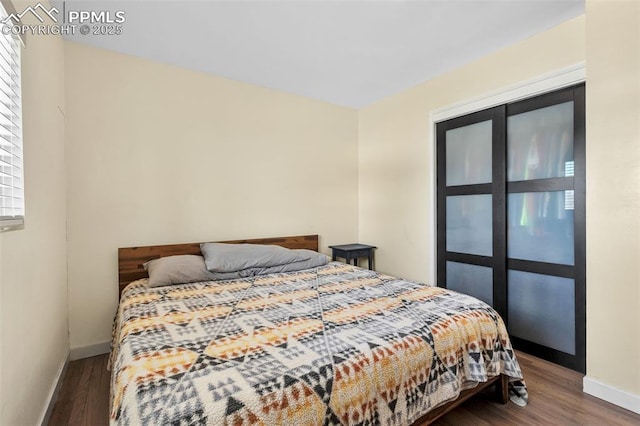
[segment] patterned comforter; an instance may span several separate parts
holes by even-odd
[[[440,288],[420,284],[339,263],[332,263],[316,269],[227,281],[196,283],[147,289],[146,279],[134,282],[124,291],[114,326],[111,361],[111,424],[135,425],[184,424],[238,425],[242,424],[291,425],[354,424],[410,424],[435,407],[458,396],[460,392],[503,372],[514,380],[523,378],[502,320],[492,308],[477,299]],[[518,381],[519,391],[526,393],[523,383]]]

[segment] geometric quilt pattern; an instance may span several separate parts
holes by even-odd
[[[502,373],[508,375],[521,396],[527,391],[502,319],[492,308],[475,298],[452,291],[405,280],[340,263],[334,262],[314,269],[224,281],[215,281],[149,288],[147,278],[130,284],[124,292],[114,323],[111,359],[111,423],[125,425],[259,424],[320,425],[411,424],[432,409],[458,396],[461,391]]]

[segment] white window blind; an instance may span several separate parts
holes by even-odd
[[[22,130],[21,70],[20,66],[21,42],[17,37],[1,33],[0,38],[0,230],[23,226],[24,222],[25,207],[24,202],[23,147]],[[0,21],[5,19],[8,15],[4,7],[0,5]]]

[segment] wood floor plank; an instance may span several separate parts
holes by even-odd
[[[74,399],[68,424],[71,426],[88,424],[85,418],[85,406],[87,402],[87,398],[90,388],[95,385],[90,380],[94,365],[98,360],[94,357],[83,359],[83,368],[80,381],[76,389],[75,397]]]
[[[81,377],[83,364],[76,362],[70,362],[67,367],[63,382],[58,395],[58,399],[54,407],[49,423],[49,425],[56,426],[68,425],[75,394],[75,390],[78,386]]]
[[[92,385],[88,388],[83,418],[91,425],[96,426],[107,425],[107,410],[102,411],[100,406],[101,394],[104,395],[104,391],[101,387],[102,379],[108,373],[106,370],[106,366],[102,359],[96,358],[93,364],[89,381]]]
[[[493,389],[488,389],[463,404],[433,424],[439,426],[492,425],[500,426],[523,425],[600,425],[615,426],[640,425],[640,415],[631,412],[581,392],[583,375],[524,353],[516,352],[529,390],[529,404],[525,407],[520,407],[510,402],[504,405],[497,403]],[[62,425],[107,425],[109,419],[108,415],[110,374],[106,369],[108,354],[69,363],[63,382],[58,401],[55,405],[49,425],[53,426]]]
[[[520,407],[510,402],[503,406],[492,401],[490,393],[484,392],[460,406],[466,410],[464,418],[451,419],[452,412],[433,425],[453,424],[462,425],[481,424],[488,421],[493,425],[510,425],[514,424],[525,425],[555,424],[570,425],[640,425],[640,415],[631,412],[582,392],[582,374],[517,351],[517,357],[521,366],[529,394],[529,404],[525,407]]]
[[[107,425],[109,422],[109,413],[110,379],[110,371],[107,370],[108,358],[106,355],[101,363],[102,375],[100,382],[98,386],[99,390],[98,394],[99,398],[94,412],[95,414],[93,420],[98,424],[102,424]]]

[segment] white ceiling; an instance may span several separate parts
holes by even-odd
[[[501,0],[346,1],[272,0],[250,1],[169,1],[156,0],[118,1],[69,1],[63,6],[68,10],[124,10],[126,19],[121,35],[97,36],[76,34],[66,38],[82,43],[140,57],[346,106],[358,108],[422,82],[557,25],[584,13],[584,0]],[[53,5],[62,9],[62,1],[52,1]]]

